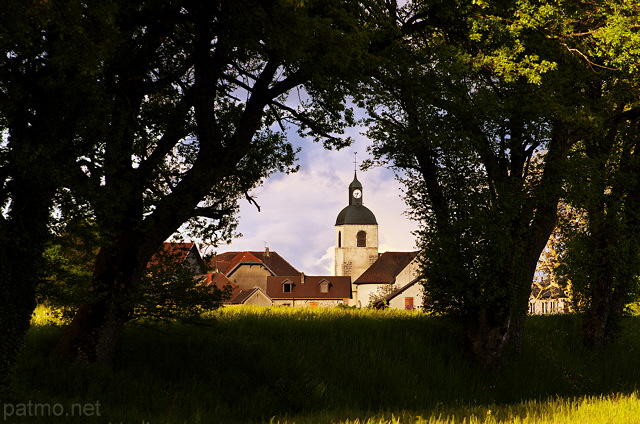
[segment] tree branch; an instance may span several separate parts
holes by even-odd
[[[219,209],[215,206],[203,207],[196,207],[192,213],[192,217],[202,217],[214,219],[221,219],[229,215],[233,212],[233,208],[227,208]]]
[[[251,203],[255,205],[259,213],[261,210],[261,209],[259,205],[256,201],[255,198],[249,195],[248,192],[245,192],[245,196],[247,200]]]

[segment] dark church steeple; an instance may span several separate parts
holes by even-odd
[[[358,180],[354,171],[354,179],[349,186],[349,203],[338,215],[335,225],[377,225],[376,219],[373,213],[367,207],[363,205],[363,186]]]
[[[362,184],[358,180],[354,170],[354,179],[349,186],[349,205],[362,205],[363,201],[362,194],[363,196],[362,188]]]
[[[378,259],[378,226],[375,215],[363,203],[363,186],[357,178],[357,171],[354,170],[354,177],[348,188],[349,198],[348,205],[338,214],[335,225],[336,242],[335,255],[335,276],[351,276],[353,283],[373,263]],[[353,299],[357,299],[355,290]],[[351,286],[354,291],[355,286]]]

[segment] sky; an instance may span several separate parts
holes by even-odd
[[[267,248],[278,253],[294,267],[308,275],[334,275],[335,220],[338,214],[348,203],[348,187],[354,177],[354,152],[357,152],[358,171],[357,176],[363,187],[363,202],[376,216],[379,227],[379,251],[415,251],[415,238],[412,233],[418,225],[403,214],[407,208],[401,197],[403,188],[389,168],[377,167],[362,172],[358,165],[369,156],[366,151],[370,141],[355,128],[347,133],[355,140],[351,146],[338,151],[324,149],[322,145],[292,134],[289,141],[303,149],[298,155],[300,170],[293,174],[274,174],[262,186],[251,192],[260,206],[261,211],[245,200],[241,200],[238,232],[244,236],[234,240],[230,245],[220,245],[215,251],[219,253],[230,251],[259,251]]]

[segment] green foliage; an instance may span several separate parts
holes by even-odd
[[[626,408],[638,408],[637,395],[632,394],[640,380],[640,373],[636,365],[640,343],[638,318],[625,319],[623,340],[598,354],[585,349],[575,331],[576,316],[531,317],[522,353],[509,358],[500,372],[488,372],[468,364],[458,345],[460,326],[444,318],[426,316],[419,312],[334,309],[255,308],[231,307],[207,314],[207,326],[198,327],[164,323],[151,328],[130,327],[126,330],[113,369],[69,363],[47,354],[63,329],[53,326],[33,327],[29,334],[27,350],[20,364],[13,402],[50,402],[65,405],[100,401],[102,420],[114,422],[270,422],[306,422],[327,423],[396,417],[403,422],[448,416],[456,422],[487,416],[488,410],[496,421],[512,418],[534,422],[579,420],[588,412],[599,416],[619,405],[615,413],[624,415]],[[28,417],[31,422],[50,422],[50,417]],[[589,410],[590,404],[602,396],[602,405]],[[86,422],[87,418],[68,417],[69,422]]]
[[[0,116],[2,139],[0,149],[0,204],[2,211],[0,218],[0,235],[3,250],[0,254],[0,302],[0,330],[4,335],[0,348],[0,373],[5,379],[20,349],[35,304],[36,286],[45,277],[43,255],[51,236],[48,225],[55,195],[68,181],[73,172],[75,160],[83,149],[77,135],[81,128],[88,127],[97,114],[87,112],[95,100],[99,85],[101,59],[111,48],[112,27],[110,2],[94,1],[92,10],[87,10],[83,1],[59,0],[48,2],[11,0],[3,3],[0,18],[5,23],[0,30]]]
[[[640,255],[635,235],[640,228],[637,212],[639,206],[638,185],[640,178],[640,164],[638,156],[638,129],[640,105],[640,87],[638,83],[638,47],[637,22],[640,15],[640,7],[634,2],[603,1],[587,6],[588,14],[574,23],[572,44],[570,51],[580,56],[595,71],[584,89],[587,94],[581,106],[589,120],[588,129],[574,146],[570,155],[570,164],[566,179],[566,190],[561,225],[561,238],[558,242],[561,266],[556,271],[573,292],[574,308],[585,315],[585,342],[596,347],[615,335],[626,304],[636,301],[639,295]]]
[[[65,226],[64,233],[59,235],[50,242],[45,252],[46,268],[46,278],[37,288],[37,299],[38,303],[49,305],[62,314],[63,318],[71,318],[75,313],[80,305],[84,302],[91,283],[96,254],[99,247],[99,237],[95,223],[84,221],[78,224],[74,221]]]
[[[595,174],[575,162],[567,162],[571,148],[581,149],[592,138],[595,146],[608,146],[621,157],[630,156],[636,142],[631,127],[637,132],[637,76],[632,72],[638,61],[637,40],[638,2],[601,1],[593,2],[537,2],[524,0],[516,2],[474,2],[463,4],[437,5],[430,2],[414,2],[389,17],[399,29],[398,39],[383,52],[380,67],[362,91],[360,99],[370,114],[368,136],[374,140],[372,164],[392,165],[406,185],[405,197],[412,217],[420,223],[419,235],[426,289],[433,312],[454,314],[470,324],[469,329],[495,326],[501,335],[510,333],[510,327],[521,327],[534,273],[534,266],[556,222],[556,206],[562,195],[562,184],[574,167],[579,167],[577,187],[591,187]],[[606,254],[621,267],[619,280],[632,285],[636,279],[630,272],[637,260],[632,241],[621,234],[637,234],[630,222],[620,229],[619,252]],[[594,267],[602,258],[576,253],[577,260],[590,261],[590,267],[573,267],[595,278]],[[636,193],[633,171],[614,179]],[[613,148],[611,130],[624,128],[617,142],[626,147]],[[613,190],[606,201],[607,209],[621,198],[620,190]],[[497,338],[490,330],[479,345]],[[605,193],[610,182],[599,186],[596,193]],[[591,253],[603,250],[592,245],[583,247]],[[623,209],[638,210],[627,199]],[[598,163],[609,164],[617,159],[610,157]],[[489,355],[497,350],[494,345],[486,350]],[[604,300],[605,293],[590,297]]]
[[[216,309],[221,306],[221,302],[230,296],[230,291],[206,286],[203,264],[183,262],[187,252],[179,249],[160,250],[149,264],[138,293],[134,296],[130,315],[127,320],[147,323],[160,320],[176,320],[187,323],[197,323],[203,311]],[[66,228],[68,232],[56,238],[55,242],[45,251],[48,263],[46,280],[38,287],[38,302],[51,308],[47,312],[61,321],[69,321],[91,294],[92,276],[99,242],[94,223],[84,223],[73,228],[70,224]]]
[[[420,223],[423,271],[433,310],[469,317],[487,309],[506,315],[512,310],[521,310],[534,272],[532,265],[543,246],[536,240],[548,237],[555,219],[555,203],[559,197],[562,163],[570,140],[564,129],[566,117],[575,117],[575,105],[581,98],[568,84],[569,79],[584,75],[585,67],[577,61],[568,61],[562,45],[554,40],[554,25],[562,26],[559,7],[533,14],[525,3],[477,3],[463,7],[456,4],[435,8],[430,3],[415,3],[410,12],[398,19],[406,34],[403,40],[384,53],[396,59],[372,78],[361,98],[371,117],[367,134],[373,141],[374,163],[388,164],[395,168],[406,187],[405,198],[410,208],[409,214]],[[442,13],[442,20],[424,18],[431,13]]]
[[[129,320],[147,323],[162,320],[175,320],[186,323],[199,323],[201,314],[205,311],[210,311],[218,308],[222,305],[222,301],[228,299],[231,294],[231,287],[221,289],[206,285],[206,275],[202,275],[202,265],[183,261],[185,253],[179,249],[159,251],[147,267],[147,273],[143,279],[139,293],[133,305]]]
[[[146,1],[134,3],[120,0],[108,1],[107,18],[112,30],[93,34],[110,48],[98,52],[99,61],[85,84],[78,86],[91,92],[90,103],[78,112],[84,124],[70,132],[78,149],[69,152],[71,177],[67,179],[57,205],[63,216],[76,214],[79,209],[99,227],[100,244],[90,292],[58,351],[70,356],[110,358],[116,338],[104,333],[111,324],[115,333],[143,299],[146,313],[177,314],[178,291],[194,305],[189,315],[197,314],[199,306],[213,306],[221,297],[196,288],[188,277],[163,276],[150,283],[145,276],[147,264],[160,245],[178,231],[188,238],[200,238],[215,246],[236,236],[238,203],[243,197],[257,205],[250,192],[275,172],[296,172],[295,150],[285,137],[290,125],[337,148],[349,143],[339,137],[354,118],[345,101],[345,88],[355,82],[365,61],[369,31],[361,27],[361,6],[358,2],[330,1],[293,2],[286,0],[236,2]],[[93,349],[102,351],[101,355],[86,354]],[[81,354],[76,348],[84,344]]]

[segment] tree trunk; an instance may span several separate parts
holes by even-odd
[[[554,227],[548,226],[549,229],[533,238],[529,245],[529,248],[525,249],[523,254],[515,257],[514,258],[513,266],[516,270],[516,264],[522,264],[519,268],[520,272],[514,273],[513,278],[518,281],[514,288],[516,291],[515,305],[512,312],[512,323],[511,344],[515,352],[520,353],[523,347],[526,320],[528,315],[531,289],[540,256],[545,245]]]
[[[610,228],[607,222],[607,215],[605,211],[605,202],[601,201],[597,207],[589,211],[590,227],[592,235],[593,249],[595,253],[594,262],[596,266],[594,273],[595,282],[589,293],[590,304],[583,327],[583,341],[586,346],[593,349],[601,348],[610,334],[610,329],[615,325],[612,321],[616,313],[612,310],[614,301],[614,275],[613,262],[611,256],[611,248],[615,246],[617,239],[614,228]]]
[[[511,312],[507,310],[493,311],[485,307],[480,310],[478,314],[467,322],[465,326],[465,346],[472,359],[484,368],[491,369],[496,369],[501,367],[505,358],[507,349],[509,342],[512,325]]]
[[[80,362],[97,363],[109,367],[113,363],[118,339],[126,321],[126,316],[118,310],[117,306],[112,300],[102,299],[102,300],[83,305],[76,315],[55,349],[55,353]]]
[[[0,230],[0,297],[2,304],[0,311],[0,333],[2,337],[0,348],[0,390],[4,391],[4,387],[14,368],[24,344],[25,338],[36,303],[35,296],[36,287],[42,276],[44,248],[49,237],[47,225],[51,195],[47,189],[41,189],[41,185],[23,181],[17,178],[12,182],[13,198],[12,208],[8,220],[3,220]]]
[[[539,227],[537,231],[524,232],[530,235],[524,239],[516,236],[512,236],[511,266],[504,274],[501,279],[501,287],[511,287],[512,292],[494,305],[485,305],[474,319],[466,327],[466,344],[469,353],[479,364],[486,368],[500,368],[507,354],[507,348],[520,353],[523,347],[524,333],[532,284],[540,255],[553,229],[553,219],[545,225]]]
[[[582,335],[584,344],[589,348],[597,350],[614,340],[619,328],[622,319],[627,297],[625,295],[628,289],[627,287],[621,287],[615,288],[612,276],[611,277],[606,273],[599,277],[595,290],[592,291],[591,298],[591,304],[584,323]]]
[[[583,341],[586,346],[595,349],[599,349],[604,343],[610,308],[610,301],[599,295],[594,298],[583,329]]]
[[[26,333],[29,328],[31,316],[35,306],[35,280],[32,263],[25,263],[34,255],[27,254],[14,243],[5,239],[5,234],[2,234],[2,246],[0,250],[0,294],[2,301],[2,306],[0,310],[0,334],[2,334],[2,341],[0,345],[0,399],[4,398],[7,385],[23,347]]]
[[[139,293],[141,278],[145,271],[148,260],[152,254],[141,254],[142,246],[129,238],[127,242],[101,248],[97,256],[92,285],[88,299],[75,316],[55,349],[55,353],[80,362],[96,363],[110,367],[114,358],[119,337],[132,312]]]

